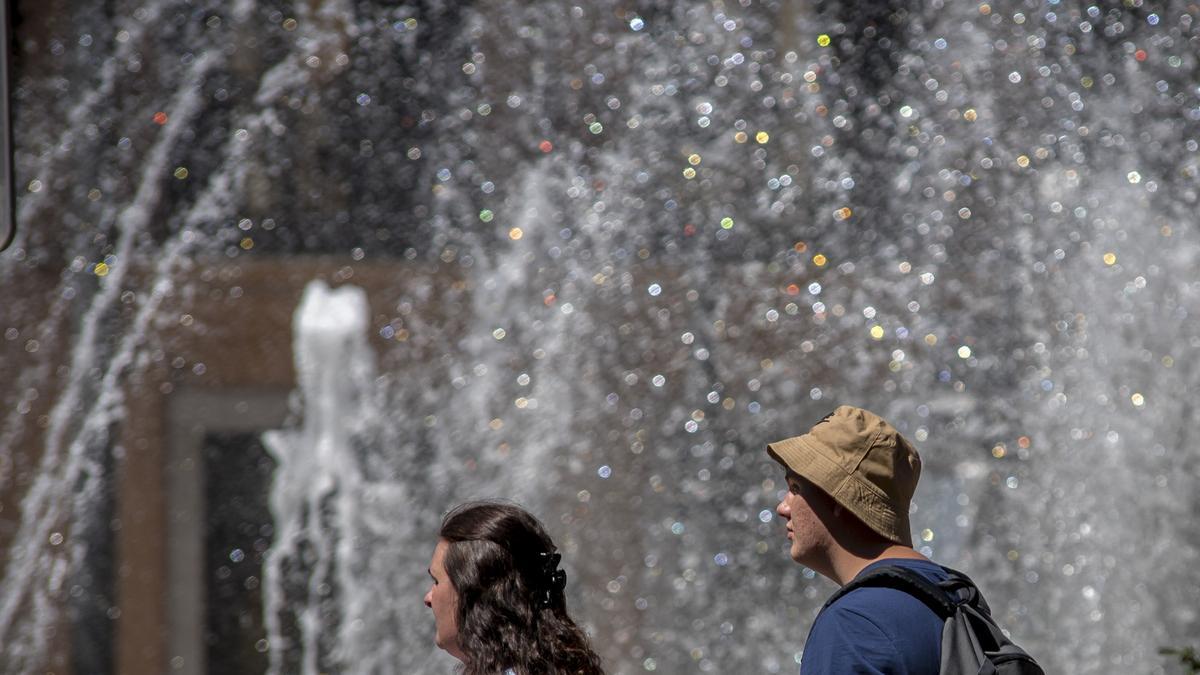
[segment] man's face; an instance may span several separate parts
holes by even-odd
[[[815,485],[788,469],[786,477],[788,489],[783,499],[776,508],[776,513],[786,521],[787,537],[791,541],[790,556],[794,561],[812,567],[820,563],[820,558],[829,548],[832,538],[827,527],[814,509],[822,509],[828,506],[829,499]]]
[[[445,569],[444,562],[448,544],[445,540],[439,540],[435,548],[428,571],[432,579],[431,587],[424,597],[424,604],[433,610],[436,633],[435,642],[437,646],[463,661],[463,654],[458,642],[457,611],[458,595],[451,583]]]

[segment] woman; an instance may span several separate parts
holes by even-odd
[[[540,522],[528,512],[510,504],[491,502],[471,502],[455,508],[444,518],[429,570],[433,583],[423,602],[434,611],[437,645],[464,663],[464,675],[603,675],[598,655],[591,649],[584,633],[567,614],[564,593],[566,574],[557,568],[561,557]]]

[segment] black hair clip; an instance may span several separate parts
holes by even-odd
[[[556,594],[562,594],[565,588],[566,580],[566,572],[557,568],[561,560],[561,555],[555,552],[542,552],[537,555],[541,561],[540,577],[541,587],[537,595],[538,605],[542,608],[549,608],[554,604],[553,599]]]

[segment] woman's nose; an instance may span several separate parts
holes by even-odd
[[[424,605],[429,608],[432,608],[432,598],[431,600],[432,593],[432,589],[426,593],[424,597]]]

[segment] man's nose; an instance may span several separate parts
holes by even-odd
[[[429,608],[432,608],[432,602],[431,597],[432,593],[432,589],[426,593],[424,597],[424,605]]]
[[[788,504],[786,499],[780,501],[776,508],[776,514],[782,518],[786,519],[790,518],[790,508]]]

